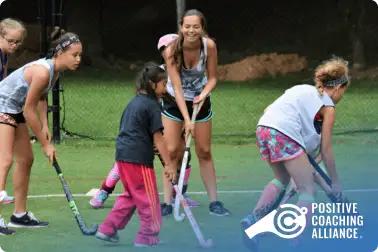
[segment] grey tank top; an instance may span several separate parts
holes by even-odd
[[[190,69],[185,69],[187,68],[182,67],[180,74],[181,82],[185,100],[192,101],[194,97],[200,94],[204,87],[207,82],[206,72],[207,52],[207,38],[202,38],[203,49],[201,49],[199,61],[196,66]],[[167,91],[171,96],[175,96],[173,85],[170,79],[168,79],[167,84]]]
[[[52,59],[47,59],[44,58],[31,62],[21,67],[13,72],[8,76],[0,82],[0,112],[5,113],[10,113],[14,114],[21,113],[23,110],[28,90],[29,90],[29,85],[26,81],[24,77],[24,71],[28,66],[35,65],[40,65],[46,67],[49,72],[49,83],[47,88],[45,89],[44,94],[47,94],[53,85],[52,81],[54,76],[54,67]]]

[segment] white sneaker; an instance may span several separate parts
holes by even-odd
[[[6,191],[0,191],[0,204],[7,204],[14,203],[14,198],[13,196],[9,196]]]

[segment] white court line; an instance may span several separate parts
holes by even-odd
[[[260,193],[263,191],[259,190],[232,190],[224,191],[220,190],[219,192],[218,190],[218,194],[253,194]],[[351,193],[373,193],[378,192],[378,188],[370,188],[366,189],[351,189],[345,190],[342,192]],[[28,198],[50,198],[61,197],[65,197],[65,194],[46,194],[44,195],[29,195]],[[207,193],[203,191],[198,191],[200,192],[188,192],[189,195],[206,195]],[[77,194],[73,194],[74,197],[91,197],[85,193],[79,193]],[[121,194],[117,193],[115,193],[110,195],[111,196],[118,196]],[[163,193],[159,193],[159,195],[163,195]]]

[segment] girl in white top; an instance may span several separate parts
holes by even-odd
[[[2,81],[0,83],[0,171],[9,169],[15,156],[15,167],[13,179],[13,184],[15,199],[15,208],[9,226],[18,227],[39,227],[48,226],[47,222],[40,221],[30,212],[28,212],[26,204],[30,173],[33,161],[33,155],[28,133],[27,123],[41,144],[43,151],[51,162],[55,156],[55,148],[50,141],[51,139],[48,127],[47,114],[47,93],[59,76],[59,72],[66,70],[76,70],[81,60],[82,45],[77,35],[70,33],[66,33],[59,38],[47,57],[27,64],[16,70]],[[8,235],[15,232],[7,228],[2,218],[0,216],[0,233]],[[0,176],[4,176],[5,172],[1,172]]]
[[[275,177],[265,188],[252,214],[242,220],[242,225],[246,226],[260,219],[274,209],[291,178],[295,181],[299,195],[298,206],[309,208],[314,199],[314,187],[313,168],[308,159],[306,153],[315,156],[316,151],[320,146],[320,154],[332,182],[332,193],[340,193],[341,189],[339,179],[337,174],[332,146],[332,132],[335,120],[335,106],[341,99],[349,84],[347,62],[340,58],[333,58],[324,62],[315,69],[315,86],[305,84],[292,87],[270,105],[266,109],[259,121],[256,133],[258,146],[263,160],[266,160],[272,169]]]

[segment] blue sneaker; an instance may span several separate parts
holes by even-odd
[[[258,251],[258,241],[256,237],[250,239],[245,232],[245,230],[255,223],[257,222],[257,218],[254,215],[250,214],[243,218],[240,223],[241,225],[242,237],[244,245],[251,251]]]
[[[89,202],[92,207],[92,208],[96,209],[105,207],[104,206],[104,204],[109,195],[109,193],[107,191],[100,189],[92,198]]]

